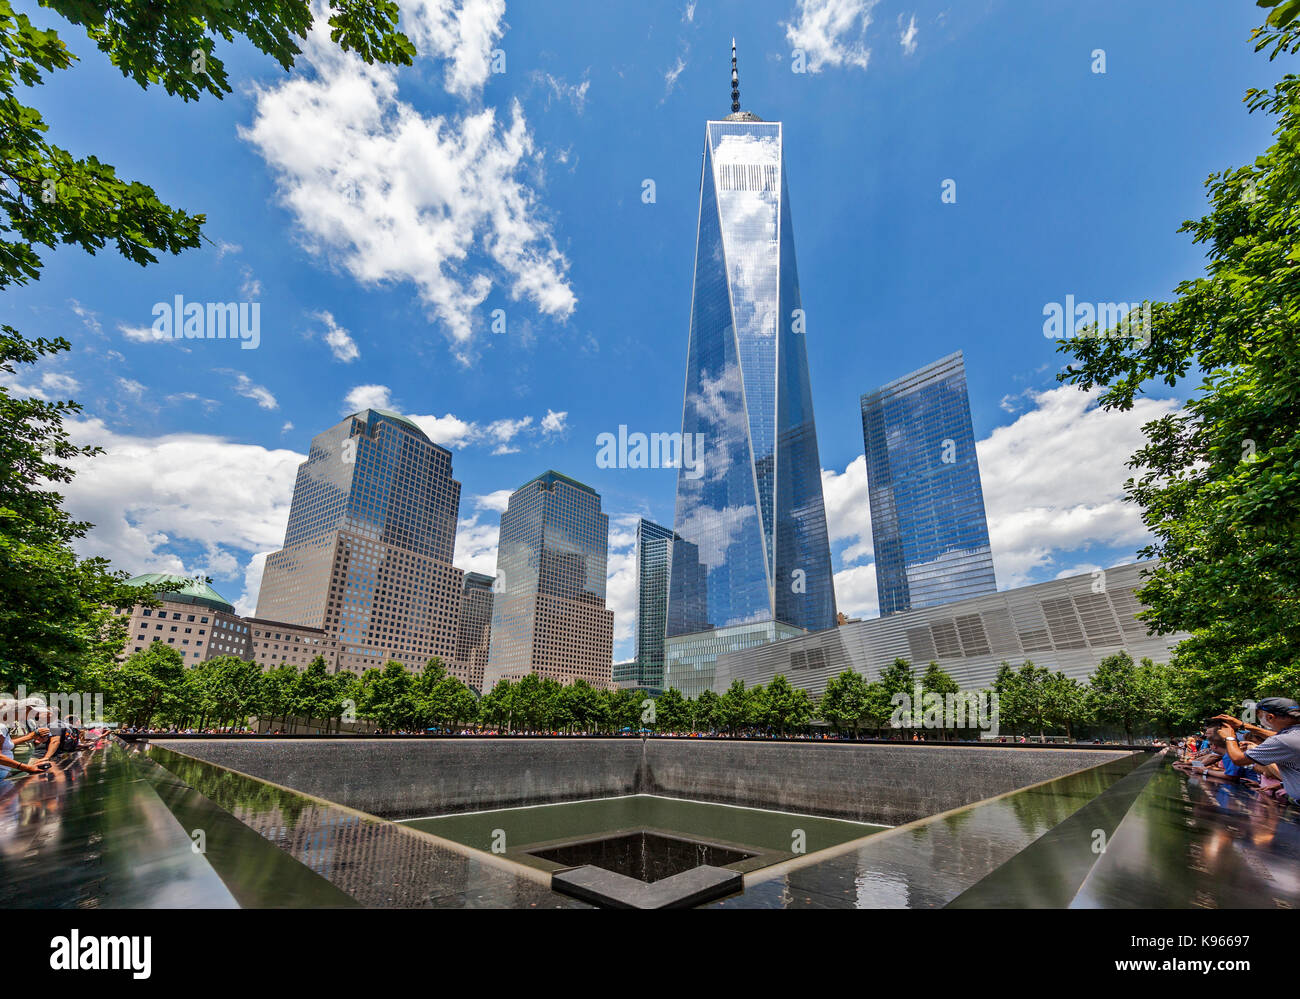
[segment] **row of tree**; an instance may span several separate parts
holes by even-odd
[[[254,715],[271,728],[294,717],[325,728],[340,720],[369,722],[386,731],[458,730],[470,726],[516,732],[610,733],[619,731],[765,733],[777,736],[802,732],[819,719],[850,736],[939,727],[946,734],[971,736],[993,724],[1003,733],[1076,735],[1080,725],[1106,726],[1123,731],[1130,740],[1137,731],[1166,735],[1196,722],[1196,708],[1171,668],[1118,653],[1102,661],[1086,684],[1027,661],[1017,669],[1004,662],[991,689],[962,695],[958,683],[934,662],[918,674],[906,660],[897,659],[874,682],[849,669],[830,680],[819,702],[779,674],[767,685],[748,688],[738,679],[721,696],[709,690],[690,700],[673,688],[653,700],[634,690],[601,690],[580,679],[568,685],[535,674],[499,682],[482,698],[433,658],[419,674],[394,661],[358,676],[345,672],[331,674],[319,656],[304,671],[288,664],[264,672],[257,664],[233,657],[218,657],[187,670],[175,648],[156,642],[107,672],[110,714],[126,726],[178,728],[243,727]],[[981,705],[979,712],[927,715],[922,704],[952,705],[958,695]]]

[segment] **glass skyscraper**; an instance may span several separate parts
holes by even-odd
[[[997,591],[962,356],[960,350],[862,396],[861,408],[875,559],[881,615],[935,606]]]
[[[835,626],[836,610],[805,341],[807,322],[801,304],[783,154],[783,125],[740,110],[733,42],[732,114],[706,125],[682,431],[692,435],[703,461],[699,468],[679,468],[674,529],[681,541],[675,546],[667,615],[666,684],[690,695],[712,687],[713,664],[720,652]]]
[[[668,591],[674,534],[670,529],[643,518],[638,521],[636,540],[636,553],[638,600],[635,671],[636,687],[652,691],[662,691],[664,687],[664,647],[666,630]]]
[[[608,516],[601,512],[601,497],[589,486],[550,470],[524,484],[512,494],[501,517],[490,647],[483,684],[484,694],[503,678],[516,679],[533,672],[567,683],[580,678],[602,689],[611,686],[613,613],[605,608],[608,543]]]
[[[431,441],[415,423],[395,413],[370,409],[354,414],[313,438],[307,460],[298,467],[283,548],[267,556],[258,599],[257,617],[319,629],[338,642],[338,668],[359,671],[395,660],[418,671],[435,655],[451,670],[455,661],[463,573],[452,565],[461,484],[452,478],[452,452]]]

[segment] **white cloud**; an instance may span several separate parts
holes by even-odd
[[[686,67],[686,63],[683,55],[679,55],[676,60],[673,66],[666,71],[664,75],[666,87],[665,94],[671,94],[679,77]]]
[[[871,13],[878,0],[798,0],[796,22],[785,25],[787,42],[794,48],[802,50],[806,55],[808,72],[817,73],[825,66],[867,68],[871,53],[865,42],[866,30],[872,22]]]
[[[89,536],[76,544],[82,555],[105,555],[118,568],[133,573],[152,571],[189,573],[209,571],[224,578],[238,575],[241,558],[280,547],[298,465],[306,456],[288,450],[241,444],[213,435],[183,433],[152,437],[127,436],[110,431],[99,419],[67,423],[74,442],[105,447],[105,454],[72,462],[78,475],[62,489],[72,516],[95,524]],[[198,554],[183,558],[175,549],[198,549]]]
[[[407,416],[433,441],[447,448],[460,448],[473,444],[494,445],[493,455],[517,454],[521,449],[517,444],[524,437],[536,439],[539,432],[543,443],[566,429],[567,411],[558,412],[548,409],[539,426],[534,424],[533,416],[497,419],[484,426],[449,413],[442,416],[411,414]],[[368,408],[400,410],[387,385],[357,385],[346,396],[341,413],[351,413]]]
[[[261,282],[255,277],[251,267],[241,266],[241,283],[240,290],[245,300],[252,301],[260,298],[262,290]]]
[[[117,384],[120,391],[137,399],[141,398],[146,390],[145,386],[137,381],[130,379],[119,377],[117,380]]]
[[[693,22],[698,4],[693,0],[689,2],[686,7],[683,16],[683,21],[689,23]]]
[[[841,562],[846,565],[872,556],[873,550],[872,544],[869,496],[864,455],[859,455],[846,468],[843,473],[823,469],[821,475],[829,539],[833,547],[839,541],[848,540],[852,542],[841,554]]]
[[[245,374],[240,372],[233,372],[236,377],[234,390],[237,394],[255,401],[260,408],[271,410],[278,408],[278,403],[274,395],[265,387],[255,383]]]
[[[528,428],[532,422],[532,416],[526,416],[515,420],[509,419],[499,419],[489,424],[484,432],[488,438],[496,442],[505,443],[512,441],[516,436]]]
[[[66,398],[80,389],[80,383],[71,376],[54,370],[46,370],[41,373],[38,380],[31,382],[21,382],[11,373],[0,372],[0,385],[9,390],[13,396],[20,398],[33,398],[45,401],[53,401]]]
[[[421,56],[437,56],[451,61],[444,73],[444,85],[447,92],[466,99],[477,97],[490,75],[492,51],[505,30],[501,20],[505,12],[505,0],[463,0],[458,4],[451,0],[408,0],[403,6],[405,15],[401,26],[411,38]]]
[[[847,616],[865,618],[878,616],[878,597],[875,564],[848,567],[834,574],[837,611]]]
[[[1144,442],[1141,425],[1179,409],[1177,401],[1139,397],[1130,411],[1103,411],[1094,404],[1099,390],[1087,394],[1072,386],[1064,386],[1032,394],[1033,408],[977,444],[991,543],[1000,588],[1023,585],[1035,570],[1056,569],[1059,555],[1088,549],[1139,548],[1147,536],[1137,505],[1124,501],[1122,484],[1131,474],[1126,461]]]
[[[429,438],[445,447],[452,448],[462,447],[476,439],[477,429],[476,425],[448,413],[441,417],[426,415],[419,415],[410,417],[426,434]]]
[[[275,173],[279,197],[297,220],[304,246],[342,268],[364,286],[410,281],[451,342],[458,360],[469,364],[480,308],[499,277],[513,300],[529,300],[538,311],[562,322],[573,312],[577,299],[567,280],[568,261],[558,249],[535,192],[518,176],[531,165],[535,145],[519,101],[511,101],[508,121],[500,122],[494,108],[466,109],[461,116],[425,116],[398,96],[397,71],[390,66],[368,65],[329,42],[326,20],[317,7],[317,22],[303,44],[303,62],[312,70],[256,92],[255,120],[239,134],[253,145]],[[465,99],[475,98],[488,77],[490,49],[502,31],[503,0],[466,0],[459,8],[446,0],[414,0],[404,6],[403,27],[424,54],[447,57],[446,87]]]
[[[591,80],[585,79],[579,84],[569,84],[562,78],[555,77],[550,74],[545,74],[544,79],[553,97],[571,103],[580,115],[585,109],[585,103]]]
[[[567,411],[556,412],[549,409],[541,422],[541,429],[544,435],[559,434],[564,432],[567,428]]]
[[[509,499],[515,490],[505,488],[490,493],[474,497],[476,506],[482,509],[501,513],[507,509]]]
[[[360,352],[348,330],[339,325],[336,321],[331,312],[323,310],[313,313],[313,317],[323,322],[326,328],[324,340],[329,347],[335,359],[344,363],[349,363],[360,356]]]
[[[918,44],[916,40],[918,31],[915,16],[913,13],[906,28],[902,28],[900,32],[900,44],[903,50],[904,54],[909,56],[915,53]],[[902,15],[900,15],[899,20],[900,28],[902,23]]]
[[[386,386],[373,384],[357,385],[346,394],[341,411],[344,415],[370,409],[391,410],[393,406],[390,389]]]
[[[120,323],[117,328],[127,339],[133,342],[144,343],[156,342],[168,339],[164,334],[150,326],[138,326]]]

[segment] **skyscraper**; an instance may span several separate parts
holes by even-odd
[[[653,691],[661,691],[664,686],[664,648],[666,629],[669,580],[674,535],[670,529],[643,518],[638,521],[636,540],[638,607],[636,646],[636,686]]]
[[[783,125],[740,110],[733,40],[731,115],[706,125],[682,430],[703,446],[703,468],[679,468],[674,528],[682,543],[675,545],[668,609],[665,683],[690,695],[712,687],[713,665],[721,652],[835,626],[836,610],[805,341],[807,324],[800,298],[783,153]]]
[[[601,512],[600,496],[589,486],[551,470],[524,484],[512,494],[501,517],[490,647],[484,681],[484,693],[503,678],[516,679],[533,672],[567,683],[580,678],[599,687],[611,686],[613,613],[605,608],[609,518]]]
[[[861,407],[875,558],[881,616],[905,610],[926,608],[997,591],[962,356],[960,350],[862,396]]]
[[[478,572],[466,572],[461,598],[456,655],[456,661],[465,667],[468,675],[462,678],[477,691],[482,690],[490,642],[491,625],[494,596],[494,578]]]
[[[413,422],[395,413],[369,409],[354,414],[313,438],[307,460],[299,465],[283,548],[267,556],[257,607],[257,617],[320,629],[338,642],[338,668],[356,671],[383,666],[390,658],[418,671],[435,655],[450,667],[455,657],[463,572],[451,566],[461,485],[452,478],[452,453],[431,441]]]

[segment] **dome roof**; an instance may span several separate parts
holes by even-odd
[[[160,599],[172,602],[195,604],[231,614],[235,614],[235,608],[210,586],[199,579],[176,574],[146,573],[135,577],[127,581],[127,585],[157,587],[172,584],[180,583],[179,588],[159,594]]]

